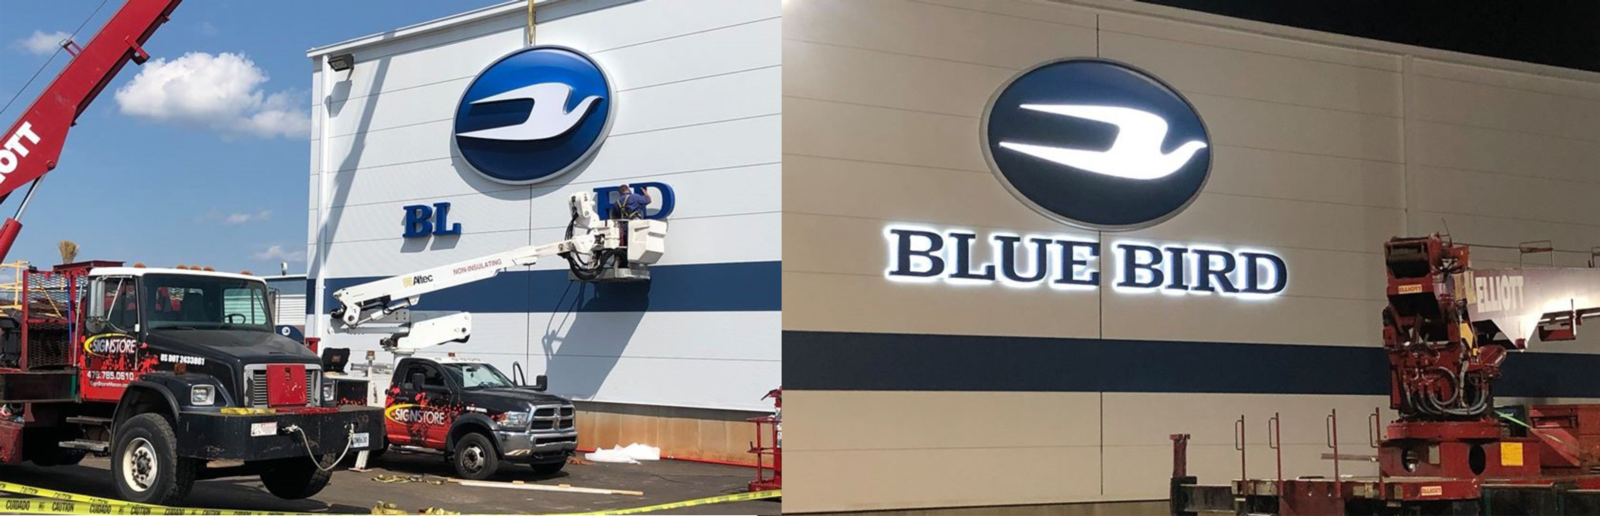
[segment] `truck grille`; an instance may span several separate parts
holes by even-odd
[[[267,372],[264,365],[246,366],[248,378],[246,389],[246,396],[251,407],[268,407]],[[320,403],[320,370],[318,366],[307,364],[305,374],[307,401],[307,406],[313,406]]]
[[[536,406],[532,419],[530,430],[537,431],[568,430],[575,428],[575,411],[573,406],[569,405],[561,406]]]

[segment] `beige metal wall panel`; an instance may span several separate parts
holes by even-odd
[[[1213,173],[1204,189],[1207,193],[1319,202],[1378,208],[1403,208],[1403,191],[1395,186],[1401,183],[1404,164],[1354,158],[1325,156],[1232,146],[1213,148]]]
[[[1061,292],[1048,288],[1014,289],[997,284],[962,288],[959,295],[937,292],[934,285],[903,285],[889,282],[880,275],[863,276],[846,274],[784,271],[783,276],[784,330],[961,335],[993,335],[1059,337],[1098,337],[1098,312],[1096,293],[1075,291]],[[899,310],[894,307],[916,306],[916,310]]]
[[[1163,38],[1163,33],[1132,34],[1107,31],[1100,36],[1100,56],[1134,64],[1184,91],[1269,102],[1394,117],[1401,115],[1399,74],[1394,71],[1275,55],[1251,50],[1175,41]]]
[[[1384,301],[1350,299],[1282,296],[1268,300],[1242,301],[1214,296],[1197,303],[1196,295],[1172,296],[1155,293],[1132,295],[1107,293],[1104,300],[1102,318],[1103,338],[1169,341],[1201,341],[1375,347],[1382,340],[1377,316],[1385,305]]]
[[[1102,439],[1099,420],[1100,404],[1099,393],[884,392],[801,391],[794,398],[786,398],[786,409],[800,409],[805,416],[785,420],[786,452],[805,452],[859,450],[902,450],[989,447],[1002,442],[1008,447],[1098,446]],[[1015,421],[1030,420],[1030,425],[996,425],[996,421]],[[882,408],[890,406],[905,409],[898,413],[886,413]],[[902,432],[906,426],[924,429],[917,432]]]
[[[1185,212],[1164,223],[1145,229],[1119,234],[1125,238],[1163,240],[1237,246],[1258,246],[1270,249],[1285,247],[1320,250],[1382,254],[1381,242],[1403,230],[1403,212],[1396,209],[1361,207],[1337,204],[1209,194],[1203,192]],[[1218,176],[1228,171],[1213,171]]]
[[[972,506],[1057,503],[1063,500],[1091,501],[1099,499],[1099,451],[1093,447],[1057,447],[1053,448],[959,448],[935,450],[897,450],[798,452],[785,455],[786,477],[783,507],[784,513],[798,513],[848,510],[853,511]],[[794,471],[814,472],[798,475]]]
[[[978,393],[786,391],[786,465],[789,469],[784,511],[805,512],[851,507],[860,510],[899,508],[984,505],[1001,498],[1011,503],[1047,503],[1064,497],[1079,498],[1097,497],[1100,487],[1098,393]],[[903,407],[908,410],[884,410],[890,407]]]
[[[1600,124],[1593,123],[1600,114],[1600,100],[1488,85],[1460,80],[1437,78],[1418,73],[1410,76],[1412,80],[1411,112],[1416,119],[1428,121],[1586,141],[1600,141]],[[1461,106],[1473,106],[1465,110]]]
[[[861,2],[854,0],[808,0],[805,6],[787,5],[783,15],[785,41],[813,42],[913,56],[1022,69],[1042,61],[1073,55],[1093,55],[1095,40],[1093,24],[1067,23],[988,13],[967,8],[915,2],[908,0],[884,0]]]
[[[1185,95],[1197,109],[1207,125],[1213,144],[1218,147],[1230,145],[1329,156],[1356,158],[1397,163],[1402,162],[1399,118],[1285,104],[1184,91]]]
[[[1593,100],[1600,100],[1600,81],[1596,81],[1591,73],[1540,66],[1546,74],[1531,73],[1524,71],[1501,70],[1488,65],[1457,63],[1419,57],[1412,62],[1413,72],[1418,75],[1541,93]]]
[[[1593,164],[1600,161],[1600,145],[1584,140],[1556,138],[1540,135],[1415,120],[1409,120],[1408,125],[1407,153],[1410,164],[1577,181],[1593,181]]]
[[[844,216],[878,221],[881,225],[898,222],[1028,231],[1035,230],[1093,239],[1094,233],[1072,228],[1047,219],[1018,202],[990,173],[791,155],[785,162],[785,211],[790,213]]]
[[[912,0],[920,3],[944,6],[986,13],[1025,18],[1091,28],[1096,26],[1095,14],[1090,11],[1057,4],[1035,1],[997,0]]]
[[[1106,13],[1099,16],[1099,31],[1103,34],[1112,33],[1131,34],[1174,41],[1304,60],[1397,72],[1401,69],[1399,57],[1391,54],[1353,49],[1345,46],[1260,34],[1249,31],[1149,16],[1115,13]]]
[[[1409,179],[1417,188],[1411,199],[1411,207],[1417,210],[1440,213],[1457,213],[1507,219],[1518,219],[1559,224],[1600,225],[1600,191],[1600,175],[1589,181],[1569,181],[1495,173],[1414,165],[1409,168]],[[1593,170],[1600,170],[1598,163]]]
[[[902,110],[786,97],[783,102],[786,115],[784,150],[786,154],[829,157],[862,161],[975,171],[987,170],[977,142],[978,118]]]
[[[814,80],[791,81],[785,85],[784,96],[792,98],[820,100],[979,118],[987,101],[1002,84],[1019,71],[1011,68],[967,63],[931,58],[913,58],[893,53],[793,40],[789,40],[783,45],[784,65],[787,75],[820,77]],[[940,84],[939,88],[928,88],[928,84]],[[862,84],[872,84],[872,88],[863,88]]]

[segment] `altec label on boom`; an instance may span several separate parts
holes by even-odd
[[[37,145],[40,140],[38,135],[32,131],[30,122],[23,121],[15,131],[5,142],[4,148],[0,148],[0,183],[4,180],[3,174],[8,174],[16,170],[20,163],[20,159],[26,157],[29,153],[29,145]]]

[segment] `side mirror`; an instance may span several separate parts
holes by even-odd
[[[105,331],[107,324],[107,320],[101,316],[90,316],[85,318],[85,327],[91,335],[103,333]]]
[[[531,388],[533,390],[542,392],[547,390],[547,375],[537,375],[535,378],[535,383]]]
[[[420,372],[416,373],[412,373],[408,383],[410,389],[415,390],[422,389],[425,384],[425,374]]]

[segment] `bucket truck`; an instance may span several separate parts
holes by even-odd
[[[385,411],[385,442],[374,445],[378,454],[389,447],[444,455],[461,478],[482,479],[493,475],[502,461],[524,462],[543,474],[560,471],[577,445],[576,412],[570,400],[544,393],[547,378],[540,374],[530,386],[520,376],[516,382],[488,363],[453,358],[439,359],[415,356],[417,351],[454,342],[467,342],[471,335],[471,313],[452,311],[413,311],[425,294],[492,278],[508,268],[534,265],[543,257],[560,256],[566,259],[570,278],[576,281],[647,281],[650,267],[663,256],[667,221],[601,219],[595,194],[581,191],[568,198],[571,216],[563,241],[524,247],[348,287],[332,294],[337,305],[330,313],[332,333],[382,335],[378,344],[397,359],[388,385],[376,385],[379,369],[370,365],[364,378],[346,377],[329,378],[324,390],[330,403],[375,403],[381,392]],[[333,393],[350,391],[340,382],[366,382],[367,400],[335,400]]]
[[[168,504],[184,499],[196,479],[258,474],[268,491],[283,498],[306,498],[325,488],[340,455],[370,447],[382,413],[373,407],[321,405],[319,359],[302,345],[274,333],[269,290],[261,278],[196,270],[123,267],[121,262],[90,261],[22,271],[16,307],[0,313],[0,464],[72,465],[89,453],[112,456],[110,474],[120,498],[139,503]],[[21,231],[20,219],[43,175],[56,168],[69,129],[125,64],[149,59],[143,45],[181,2],[177,0],[132,0],[123,5],[87,45],[63,44],[74,57],[0,139],[0,201],[28,185],[16,215],[0,224],[0,261]],[[242,461],[242,466],[213,468],[209,461]]]

